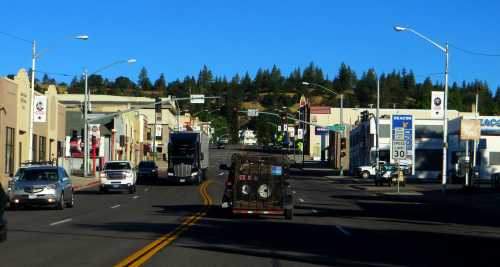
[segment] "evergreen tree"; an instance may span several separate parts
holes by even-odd
[[[165,77],[163,73],[161,73],[159,78],[155,81],[154,85],[154,89],[158,94],[159,95],[166,95],[167,93],[167,83]]]
[[[148,73],[145,67],[143,67],[140,72],[139,77],[138,83],[141,89],[145,91],[148,91],[152,89],[153,87],[151,82],[148,76]]]

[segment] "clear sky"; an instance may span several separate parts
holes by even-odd
[[[432,73],[442,73],[444,69],[444,53],[410,33],[398,33],[393,30],[395,24],[409,26],[442,44],[447,41],[464,49],[493,54],[500,54],[500,1],[471,1],[398,1],[394,0],[374,1],[334,1],[330,0],[286,1],[260,0],[247,1],[155,0],[132,0],[43,1],[30,0],[26,1],[3,1],[0,19],[0,30],[31,40],[36,39],[41,50],[48,49],[38,63],[40,70],[64,73],[80,73],[85,66],[91,71],[118,59],[135,58],[139,61],[134,65],[117,66],[101,74],[112,79],[122,74],[136,80],[141,67],[146,66],[153,82],[162,71],[169,81],[189,75],[196,75],[205,63],[215,74],[230,76],[248,71],[252,74],[260,67],[271,67],[276,63],[286,75],[296,67],[303,67],[313,62],[320,66],[331,79],[335,75],[341,62],[349,64],[359,75],[372,66],[380,73],[404,68],[413,70],[419,81]],[[450,48],[450,81],[457,81],[478,79],[487,81],[491,89],[500,86],[500,57],[483,57],[470,55]],[[30,44],[0,35],[0,75],[14,73],[21,67],[29,68],[31,61]],[[73,41],[67,36],[84,33],[91,37],[87,42]],[[442,76],[436,75],[432,80],[442,80]],[[54,76],[59,80],[70,80],[64,77]]]

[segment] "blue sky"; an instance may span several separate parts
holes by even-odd
[[[276,63],[286,75],[296,67],[303,67],[314,61],[333,79],[341,62],[349,64],[359,75],[372,66],[380,73],[404,68],[413,70],[419,82],[429,74],[444,72],[444,54],[411,33],[397,33],[392,29],[395,24],[409,26],[442,44],[447,41],[462,48],[487,53],[500,54],[500,22],[499,18],[500,2],[496,1],[334,1],[330,0],[286,1],[199,1],[191,0],[175,1],[131,0],[43,1],[25,1],[8,1],[2,4],[2,15],[0,19],[0,30],[29,39],[36,39],[41,49],[49,49],[39,61],[38,68],[43,71],[77,74],[86,66],[91,71],[118,59],[135,58],[139,61],[134,65],[119,65],[101,74],[109,79],[124,75],[136,80],[141,67],[146,66],[153,81],[162,71],[169,81],[189,75],[196,75],[205,63],[215,74],[230,76],[248,71],[252,74],[260,67],[269,68]],[[487,81],[491,89],[500,86],[500,57],[478,57],[450,48],[450,81],[457,81],[478,79]],[[31,61],[31,45],[0,35],[0,75],[14,73],[21,67],[29,68]],[[91,38],[86,42],[75,41],[66,37],[86,32]],[[432,80],[442,80],[443,76],[437,75]],[[69,80],[64,77],[54,76],[59,80]]]

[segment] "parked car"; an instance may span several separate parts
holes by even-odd
[[[143,161],[139,162],[137,170],[137,178],[139,182],[156,182],[158,178],[158,167],[155,161],[149,160],[147,161]]]
[[[72,184],[68,174],[62,167],[49,165],[38,165],[24,166],[22,173],[16,179],[12,181],[10,195],[10,208],[15,209],[25,206],[44,206],[48,205],[53,206],[59,209],[63,209],[66,207],[72,208],[75,204],[75,197]]]
[[[131,194],[136,191],[136,175],[133,168],[131,163],[128,161],[109,161],[105,163],[102,173],[101,171],[101,183],[100,190],[103,194],[111,190],[127,190]]]
[[[404,178],[399,176],[399,169],[401,169],[404,174],[405,170],[405,167],[398,167],[397,165],[393,164],[384,164],[380,166],[380,170],[379,171],[375,177],[375,184],[376,186],[380,185],[381,186],[385,184],[389,185],[390,186],[393,184],[397,183],[399,178],[400,184],[400,185],[405,186],[405,182]]]
[[[366,179],[377,176],[376,175],[376,163],[374,162],[369,165],[361,166],[360,166],[356,168],[355,175],[360,177],[361,178]],[[379,166],[382,166],[387,163],[384,161],[379,161]]]
[[[0,184],[0,242],[6,241],[7,237],[7,222],[4,216],[4,212],[7,204],[8,197],[4,190],[2,186]]]

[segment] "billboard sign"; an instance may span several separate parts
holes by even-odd
[[[38,95],[34,97],[33,116],[33,122],[42,122],[40,123],[46,122],[47,112],[47,97]]]
[[[413,116],[411,115],[392,115],[391,122],[391,163],[398,163],[413,166],[415,149],[415,130]]]
[[[442,91],[432,91],[431,102],[431,110],[432,114],[431,115],[432,118],[443,118],[444,114],[444,92]]]

